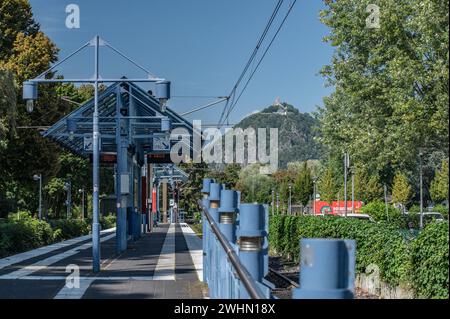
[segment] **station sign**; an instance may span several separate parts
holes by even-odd
[[[100,163],[103,164],[113,164],[117,163],[117,154],[115,153],[101,153],[100,156]],[[93,161],[93,153],[89,154],[90,163],[94,162]]]

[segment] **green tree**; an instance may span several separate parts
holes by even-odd
[[[202,198],[201,190],[203,182],[203,178],[211,178],[206,163],[192,163],[183,163],[179,165],[182,170],[189,175],[189,179],[181,186],[179,198],[180,202],[179,203],[181,209],[186,211],[190,214],[199,211],[198,201]]]
[[[380,28],[368,28],[365,23],[369,15],[366,9],[371,0],[340,0],[338,1],[325,1],[327,8],[320,13],[321,21],[330,28],[330,35],[325,38],[335,49],[331,63],[322,69],[322,73],[335,90],[330,96],[324,99],[324,107],[320,109],[318,116],[321,123],[321,140],[329,149],[330,153],[341,154],[345,149],[352,153],[352,162],[365,166],[371,174],[378,174],[382,182],[389,183],[396,170],[404,171],[408,176],[417,171],[417,155],[420,147],[426,146],[445,154],[448,148],[449,132],[448,100],[449,92],[448,70],[449,65],[448,43],[448,0],[380,0],[376,2],[380,9]]]
[[[313,192],[313,182],[311,174],[311,169],[307,166],[307,162],[304,162],[302,167],[295,181],[293,189],[294,191],[294,197],[293,195],[294,200],[300,202],[304,206],[307,204]]]
[[[392,189],[392,201],[395,203],[400,203],[404,205],[406,205],[411,197],[412,194],[411,187],[408,182],[408,180],[406,176],[400,172],[396,172],[393,182]]]
[[[383,195],[383,190],[381,185],[379,182],[379,176],[376,174],[370,174],[365,168],[361,166],[357,166],[354,172],[355,176],[354,177],[355,199],[363,201],[364,203],[368,203],[372,201],[381,199]]]
[[[269,176],[265,175],[259,173],[260,165],[258,164],[252,164],[247,166],[241,170],[239,176],[239,180],[237,184],[237,188],[241,191],[241,202],[256,202],[266,204],[271,202],[271,191],[274,186],[274,182]]]
[[[17,110],[16,95],[16,91],[12,74],[10,71],[2,70],[0,68],[0,150],[5,149],[8,141],[8,137],[15,133],[15,123]]]
[[[0,60],[4,60],[9,57],[12,51],[13,44],[16,40],[16,38],[19,33],[23,33],[27,35],[33,35],[37,33],[39,29],[39,25],[34,20],[30,5],[28,0],[0,0]]]
[[[333,170],[331,166],[328,166],[325,170],[321,175],[318,181],[318,189],[321,199],[331,204],[332,201],[336,199],[336,194],[337,188],[336,184],[334,180]]]
[[[432,199],[436,202],[442,202],[449,199],[449,164],[448,160],[444,160],[441,165],[441,169],[436,171],[435,176],[432,182],[430,187],[430,191]]]

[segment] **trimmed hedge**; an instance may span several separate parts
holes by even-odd
[[[60,241],[89,234],[91,231],[91,220],[60,220],[40,221],[33,218],[26,212],[19,213],[20,218],[16,218],[13,214],[7,219],[0,222],[0,258],[26,251],[54,243]],[[100,218],[101,229],[106,229],[115,227],[116,216],[113,215]]]
[[[89,234],[91,230],[91,224],[86,220],[50,220],[49,222],[51,226],[54,231],[54,235],[55,241],[66,240],[72,238],[81,236]]]
[[[375,264],[379,267],[382,280],[394,286],[403,283],[413,288],[418,296],[430,298],[448,298],[448,227],[448,223],[432,223],[424,229],[418,239],[408,243],[399,231],[382,223],[372,223],[362,220],[330,216],[323,217],[309,216],[274,215],[270,220],[269,238],[271,251],[298,261],[300,252],[299,243],[299,238],[333,238],[352,239],[356,240],[357,249],[356,260],[356,273],[363,273],[368,265]],[[429,241],[428,236],[433,236],[435,241]],[[447,258],[447,266],[445,266],[444,258]],[[422,271],[423,267],[427,267],[427,271]]]
[[[0,257],[4,257],[12,254],[29,250],[53,243],[53,230],[47,222],[31,219],[11,220],[5,221],[0,223]]]
[[[411,273],[412,283],[415,290],[420,297],[427,298],[449,298],[449,242],[448,223],[439,222],[428,225],[425,229],[412,244],[411,251],[412,264],[413,266]]]

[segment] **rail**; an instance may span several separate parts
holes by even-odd
[[[233,248],[217,226],[216,223],[208,212],[207,208],[202,205],[201,201],[199,201],[199,204],[202,209],[205,216],[213,232],[216,236],[234,268],[239,278],[245,287],[251,298],[256,299],[267,299],[263,293],[249,273],[245,267],[240,263],[239,258],[236,254]]]

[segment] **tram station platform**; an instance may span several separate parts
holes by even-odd
[[[115,229],[101,231],[101,271],[96,274],[92,272],[92,249],[90,236],[85,236],[65,241],[9,257],[0,260],[0,298],[79,299],[83,298],[94,299],[116,298],[125,299],[129,298],[138,299],[152,298],[161,299],[197,299],[204,298],[208,295],[206,286],[200,280],[202,276],[202,241],[187,224],[183,223],[161,224],[150,233],[145,233],[137,240],[128,242],[128,249],[118,255],[115,252]],[[79,271],[79,285],[76,285],[77,281],[74,270]]]

